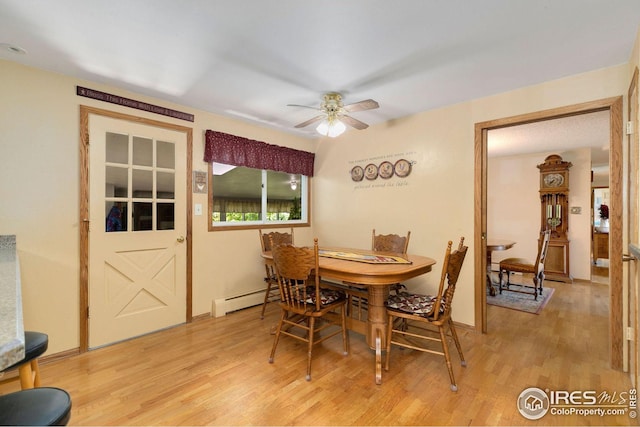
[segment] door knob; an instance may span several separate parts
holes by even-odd
[[[185,237],[183,236],[181,236],[177,238],[177,242],[182,243],[185,241]]]

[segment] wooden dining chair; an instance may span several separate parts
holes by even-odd
[[[448,241],[437,295],[425,295],[402,292],[388,296],[387,306],[388,324],[385,370],[389,371],[392,344],[402,347],[444,356],[450,377],[450,387],[452,391],[458,391],[453,372],[447,338],[452,338],[458,351],[462,367],[466,366],[462,350],[451,315],[453,298],[459,276],[468,248],[464,245],[464,238],[461,238],[457,249],[452,252],[452,241]],[[433,345],[434,342],[440,342],[439,347]]]
[[[397,234],[385,234],[387,235],[379,234],[377,235],[374,228],[372,231],[372,244],[371,248],[373,251],[384,252],[393,252],[399,254],[406,254],[408,249],[411,232],[409,230],[406,236],[401,236]]]
[[[277,345],[282,334],[307,343],[307,371],[306,380],[311,381],[311,365],[313,346],[341,333],[343,340],[343,354],[347,355],[349,351],[348,333],[346,327],[346,297],[344,293],[337,290],[324,288],[319,276],[319,258],[318,241],[316,237],[313,248],[288,245],[276,245],[272,242],[272,252],[280,294],[281,317],[278,323],[270,356],[269,363],[273,363]],[[326,335],[321,336],[321,332],[326,330]]]
[[[378,252],[390,252],[402,255],[407,253],[411,233],[409,230],[406,236],[402,236],[397,234],[376,234],[376,230],[372,229],[372,237],[371,250]],[[347,285],[348,305],[348,315],[359,320],[364,320],[364,316],[367,308],[367,290],[365,286],[357,284],[345,283]],[[390,289],[396,292],[406,288],[402,283],[392,284]]]
[[[279,301],[280,295],[277,286],[277,281],[274,268],[271,262],[265,261],[265,275],[264,280],[267,286],[266,285],[264,300],[261,312],[261,319],[264,319],[266,308],[269,303]],[[283,244],[293,244],[294,242],[293,228],[291,228],[289,233],[283,232],[272,232],[266,233],[258,229],[261,246],[261,249],[263,253],[271,251],[272,243],[276,245]]]
[[[536,301],[539,294],[542,295],[544,278],[544,265],[547,255],[551,231],[547,230],[541,233],[541,237],[538,244],[538,251],[535,262],[522,258],[507,258],[500,261],[499,266],[499,292],[508,291],[533,294]],[[515,272],[532,275],[533,286],[523,284],[512,284],[510,281],[511,274]],[[503,282],[503,274],[506,274],[506,282]]]

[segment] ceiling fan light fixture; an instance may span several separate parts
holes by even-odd
[[[346,125],[337,119],[331,120],[325,119],[317,126],[316,131],[320,134],[324,136],[332,137],[333,138],[338,136],[342,134],[346,129]]]

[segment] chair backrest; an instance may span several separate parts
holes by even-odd
[[[375,229],[372,230],[372,250],[382,252],[391,252],[403,254],[407,253],[411,231],[408,231],[406,237],[395,234],[381,235],[376,235]]]
[[[464,245],[464,237],[461,237],[458,247],[454,252],[451,251],[453,242],[449,241],[447,247],[444,260],[437,298],[434,304],[431,317],[435,320],[442,316],[450,316],[453,298],[456,286],[459,276],[467,251],[468,247]],[[448,284],[445,290],[445,282]]]
[[[538,277],[544,270],[544,265],[547,255],[550,238],[551,230],[546,230],[540,234],[542,234],[542,239],[539,240],[539,246],[535,264],[534,269],[535,267],[535,273]]]
[[[258,230],[259,234],[262,252],[268,252],[272,250],[272,243],[276,245],[285,244],[294,244],[293,235],[293,229],[292,227],[289,233],[283,232],[273,232],[265,233],[261,230]]]
[[[297,311],[309,311],[308,301],[315,300],[316,311],[321,309],[321,298],[315,298],[315,295],[320,295],[319,261],[318,248],[318,239],[314,238],[314,248],[306,247],[297,247],[290,244],[278,245],[272,241],[272,254],[280,291],[282,303]],[[316,292],[312,296],[311,292]]]

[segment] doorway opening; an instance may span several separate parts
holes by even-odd
[[[623,275],[622,262],[622,189],[622,96],[579,104],[479,123],[475,125],[475,205],[474,219],[475,229],[474,233],[475,251],[475,300],[476,328],[483,333],[487,333],[486,286],[487,211],[487,199],[488,131],[495,129],[600,111],[608,111],[610,129],[609,136],[610,192],[611,201],[610,212],[610,231],[609,235],[611,252],[610,261],[609,337],[611,360],[611,367],[615,369],[623,369],[622,296],[622,279]]]

